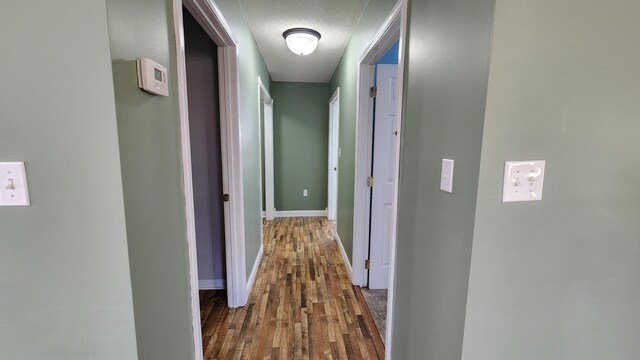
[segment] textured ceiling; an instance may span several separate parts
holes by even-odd
[[[240,0],[252,32],[271,75],[273,81],[308,82],[328,82],[336,67],[354,29],[369,0]],[[307,27],[320,32],[321,36],[318,47],[314,53],[306,56],[299,56],[290,52],[286,46],[282,33],[286,30],[294,27]]]

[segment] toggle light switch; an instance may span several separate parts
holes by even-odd
[[[24,162],[5,162],[0,164],[0,206],[29,206],[30,202],[25,169]]]
[[[453,192],[453,182],[454,164],[454,160],[448,159],[442,159],[441,176],[441,180],[440,189],[446,192],[451,193]]]
[[[542,200],[543,182],[544,178],[545,160],[533,160],[531,161],[506,161],[505,164],[503,190],[503,202],[534,201]]]

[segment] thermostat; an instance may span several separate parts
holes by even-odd
[[[148,58],[139,58],[137,60],[138,86],[145,91],[154,94],[162,96],[168,96],[168,90],[167,69],[156,62]]]

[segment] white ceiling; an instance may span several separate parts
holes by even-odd
[[[369,0],[240,0],[250,27],[259,49],[274,81],[304,82],[316,82],[325,83],[329,81],[342,55],[354,28],[361,16]],[[286,30],[294,27],[307,27],[320,32],[321,36],[318,47],[314,53],[306,56],[301,56],[291,53],[286,46],[282,33]]]

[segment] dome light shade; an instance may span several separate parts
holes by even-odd
[[[298,55],[308,55],[315,51],[316,48],[321,37],[320,33],[314,30],[306,28],[294,28],[286,30],[283,34],[284,39],[285,37],[286,44],[290,51]]]

